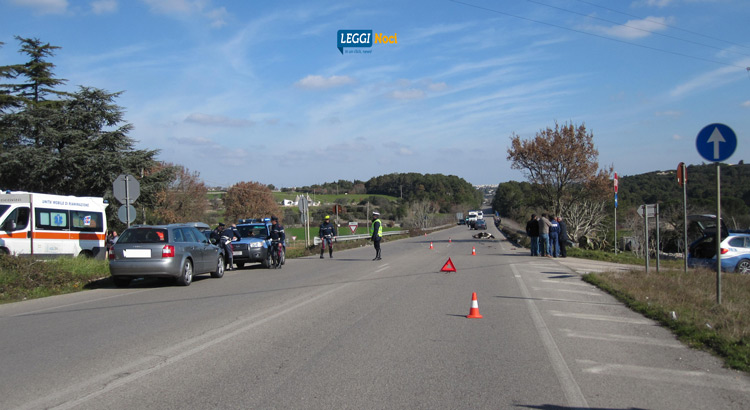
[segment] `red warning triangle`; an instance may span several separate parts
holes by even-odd
[[[450,258],[449,258],[442,268],[441,271],[442,272],[456,272],[456,269],[452,262]]]

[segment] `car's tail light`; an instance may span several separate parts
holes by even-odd
[[[108,259],[110,260],[114,260],[115,258],[115,253],[114,248],[110,248],[108,251]]]
[[[728,253],[729,251],[729,249],[727,248],[720,248],[720,252],[722,255]]]
[[[175,255],[175,250],[174,246],[170,245],[165,245],[162,250],[162,256],[163,258],[170,257],[174,257]]]

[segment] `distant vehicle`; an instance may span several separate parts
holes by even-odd
[[[690,228],[696,229],[701,234],[700,238],[690,244],[688,248],[688,267],[716,268],[716,215],[691,215],[687,217],[690,222]],[[719,246],[721,254],[721,270],[727,272],[734,272],[744,274],[750,274],[750,233],[744,231],[740,232],[727,230],[725,223],[721,220],[721,241]]]
[[[457,224],[460,225],[464,225],[466,224],[466,220],[464,219],[458,219]]]
[[[475,220],[474,229],[478,230],[483,229],[481,230],[486,230],[487,228],[486,221],[483,219],[478,219],[476,222]]]
[[[467,224],[469,228],[470,229],[474,229],[474,225],[478,218],[478,216],[477,211],[469,211],[468,213]]]
[[[265,268],[271,268],[272,262],[269,248],[271,244],[270,235],[270,230],[271,226],[270,219],[267,218],[260,222],[238,224],[237,228],[241,235],[241,239],[232,242],[233,256],[234,262],[238,268],[242,268],[248,263],[260,263]],[[282,255],[281,265],[285,264],[285,254]]]
[[[217,246],[211,244],[199,230],[189,224],[171,224],[169,225],[143,225],[126,229],[109,251],[109,268],[116,286],[121,287],[128,286],[132,279],[142,277],[157,277],[174,279],[178,285],[189,286],[196,274],[210,273],[216,279],[224,276],[224,261]]]
[[[30,255],[41,258],[56,257],[65,255],[93,257],[104,260],[106,253],[106,238],[107,228],[105,211],[107,204],[102,197],[79,197],[15,191],[0,192],[0,254],[21,255]]]

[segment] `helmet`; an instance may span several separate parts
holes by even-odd
[[[329,217],[331,216],[327,215],[323,218],[327,220],[331,218]]]
[[[277,221],[278,223],[278,217],[276,216],[272,216],[271,219],[271,221]]]

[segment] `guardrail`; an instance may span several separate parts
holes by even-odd
[[[364,239],[368,239],[372,236],[368,234],[359,234],[357,235],[345,235],[336,237],[336,241],[346,241]],[[401,230],[399,231],[391,231],[383,232],[383,236],[396,235],[404,234],[408,234],[410,232],[407,230]],[[320,245],[321,241],[319,237],[313,237],[313,245],[315,246]]]

